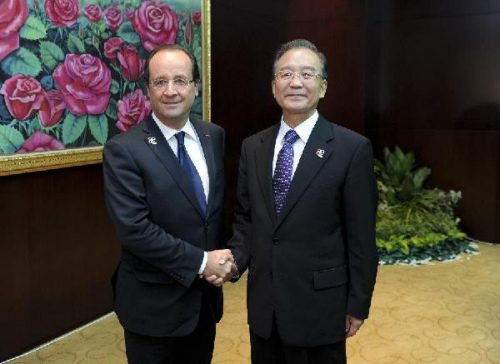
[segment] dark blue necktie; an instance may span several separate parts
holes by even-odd
[[[292,176],[294,156],[293,145],[299,138],[298,134],[293,130],[289,130],[285,135],[283,145],[278,155],[273,180],[273,184],[274,200],[276,215],[279,215],[285,202],[291,181]]]
[[[190,157],[186,150],[184,142],[185,132],[181,132],[174,134],[177,140],[178,146],[178,159],[181,166],[185,172],[189,180],[194,191],[199,204],[203,212],[206,213],[207,204],[202,182],[199,174]]]

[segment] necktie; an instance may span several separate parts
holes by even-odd
[[[277,216],[280,213],[285,202],[291,181],[294,157],[293,145],[299,138],[298,134],[293,130],[289,130],[285,135],[283,145],[278,155],[273,180],[273,186],[275,209]]]
[[[189,180],[194,191],[199,204],[203,212],[206,213],[207,204],[205,195],[202,183],[200,176],[188,154],[184,142],[185,132],[180,132],[175,134],[178,144],[178,159],[181,166],[185,172]]]

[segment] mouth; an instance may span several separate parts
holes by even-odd
[[[297,99],[301,99],[306,97],[306,95],[300,94],[289,94],[285,95],[286,98]]]

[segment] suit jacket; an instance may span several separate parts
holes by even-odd
[[[192,332],[198,323],[203,292],[207,295],[214,324],[220,320],[222,313],[222,289],[211,286],[197,276],[203,258],[204,250],[208,251],[221,248],[223,243],[224,209],[224,132],[221,127],[202,121],[191,121],[200,139],[208,169],[210,184],[206,216],[202,212],[190,183],[171,148],[153,119],[149,116],[144,122],[126,132],[114,137],[105,144],[103,162],[105,186],[105,197],[109,215],[121,242],[122,250],[119,267],[115,275],[114,291],[115,295],[114,308],[121,323],[126,329],[139,334],[161,337],[174,336],[184,336]]]
[[[272,180],[272,161],[275,142],[280,125],[273,126],[246,139],[242,146],[237,193],[238,206],[230,244],[241,274],[248,266],[248,322],[253,333],[264,338],[270,337],[274,314],[281,339],[287,345],[305,347],[329,344],[345,339],[345,314],[362,319],[367,318],[376,276],[378,259],[375,242],[375,217],[378,197],[374,173],[371,143],[366,137],[329,122],[320,116],[306,145],[294,176],[281,214],[276,218],[273,199]]]

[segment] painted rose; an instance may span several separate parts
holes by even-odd
[[[0,0],[0,62],[9,54],[19,48],[19,30],[24,24],[29,14],[28,8],[26,0]]]
[[[201,11],[197,10],[191,13],[191,18],[194,23],[198,25],[202,24],[201,23]]]
[[[100,21],[102,15],[102,11],[100,7],[99,6],[95,4],[90,3],[85,6],[84,15],[90,22],[92,22],[96,23]]]
[[[38,130],[31,135],[24,143],[22,147],[16,153],[39,152],[46,151],[63,149],[65,148],[64,144],[55,138],[43,132]]]
[[[80,5],[78,0],[45,0],[45,10],[48,16],[48,17],[55,26],[68,27],[76,23],[80,12]]]
[[[64,63],[61,63],[55,68],[53,76],[56,83],[61,90],[65,101],[71,112],[76,115],[93,114],[101,114],[106,110],[110,97],[111,73],[109,69],[100,59],[88,54],[77,55],[71,54],[67,54]]]
[[[104,53],[105,57],[106,57],[113,62],[118,62],[117,55],[120,50],[121,46],[125,43],[120,37],[110,37],[104,44]]]
[[[170,8],[166,3],[158,1],[144,1],[135,11],[133,15],[130,19],[136,32],[140,37],[143,47],[149,52],[160,45],[167,44],[174,44],[176,39],[177,34],[179,27],[176,12]]]
[[[62,95],[61,91],[54,89],[48,90],[45,95],[45,99],[40,109],[39,115],[41,123],[44,127],[51,127],[57,124],[61,119],[63,115],[66,108],[66,104]]]
[[[109,6],[111,7],[106,8],[104,12],[104,16],[106,23],[108,26],[110,30],[115,31],[119,28],[122,23],[123,18],[121,13],[115,5]]]
[[[26,120],[32,118],[36,111],[39,110],[45,98],[41,85],[35,78],[19,74],[18,74],[8,79],[7,79],[0,90],[0,94],[4,96],[5,103],[9,112],[15,119],[22,120]]]
[[[140,123],[148,116],[151,111],[150,103],[140,88],[124,96],[122,100],[118,101],[118,121],[116,125],[119,130],[123,131],[127,131],[133,126]]]
[[[117,58],[119,62],[121,72],[126,79],[130,81],[135,81],[139,79],[142,75],[144,71],[145,60],[141,59],[138,52],[134,46],[130,44],[124,43],[117,54]]]
[[[191,22],[189,19],[186,23],[185,32],[185,40],[188,45],[190,45],[192,40],[192,27]]]

